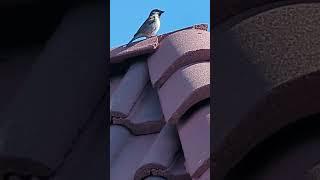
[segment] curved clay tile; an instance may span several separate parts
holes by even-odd
[[[110,63],[119,63],[129,58],[131,58],[142,55],[149,54],[155,51],[158,45],[158,37],[156,36],[154,37],[148,38],[144,40],[137,42],[133,43],[130,45],[126,47],[125,45],[116,48],[110,49]]]
[[[153,89],[150,81],[145,87],[142,93],[132,109],[128,117],[126,118],[113,118],[113,123],[125,126],[130,129],[130,130],[134,135],[138,135],[154,133],[160,132],[165,123],[157,93],[155,89]]]
[[[110,139],[110,157],[112,160],[110,164],[110,179],[132,180],[134,176],[136,171],[139,167],[140,164],[143,160],[145,156],[156,139],[158,134],[152,134],[139,136],[135,136],[131,134],[127,128],[115,125],[111,125],[110,129],[110,133],[112,133],[112,137],[115,139]]]
[[[110,78],[110,95],[111,97],[113,93],[117,88],[118,86],[121,81],[122,77],[120,76],[116,76],[118,77],[114,77]]]
[[[112,116],[120,118],[124,118],[128,116],[131,110],[141,94],[147,83],[149,79],[148,71],[146,62],[138,62],[132,65],[131,65],[129,69],[122,79],[115,92],[112,94],[110,102],[110,111]]]
[[[210,97],[210,62],[203,62],[181,68],[174,73],[158,91],[162,109],[166,122],[175,122],[193,105],[200,101]]]
[[[306,3],[319,2],[316,0],[292,0],[288,1],[266,0],[248,0],[244,2],[245,1],[237,0],[219,0],[214,4],[216,4],[213,9],[213,17],[215,17],[215,20],[213,24],[214,25],[223,23],[228,20],[233,18],[234,16],[241,15],[245,14],[246,16],[248,11],[251,11],[251,15],[257,14],[258,13],[264,11],[281,6],[290,5],[288,4]]]
[[[197,62],[205,61],[209,61],[210,55],[210,33],[206,31],[194,29],[190,29],[186,30],[180,31],[169,35],[164,38],[161,42],[158,49],[148,60],[148,65],[150,74],[150,78],[154,87],[158,88],[178,69],[183,66]]]
[[[131,135],[129,131],[124,127],[117,125],[111,125],[110,128],[110,164],[113,164],[117,157],[121,155],[120,153],[122,148],[126,145],[128,140]]]
[[[164,34],[158,36],[158,41],[160,42],[169,35],[175,33],[179,31],[186,30],[194,29],[199,30],[207,31],[208,29],[208,24],[198,24],[188,27],[184,28],[171,32]]]
[[[101,102],[107,90],[108,79],[107,64],[104,59],[105,48],[104,50],[105,39],[100,35],[105,34],[103,26],[104,19],[101,17],[104,13],[101,4],[93,5],[89,7],[80,6],[69,11],[61,20],[61,22],[48,41],[45,42],[45,46],[37,57],[37,61],[32,65],[32,69],[23,84],[16,93],[15,96],[5,109],[1,109],[0,117],[1,121],[0,139],[1,143],[0,150],[0,170],[10,169],[11,173],[24,174],[30,174],[36,176],[47,176],[63,162],[66,154],[72,150],[72,146],[78,139],[79,131],[85,127],[86,122],[90,121],[97,104]]]
[[[215,68],[220,72],[215,86],[220,88],[216,88],[215,93],[216,98],[223,97],[223,102],[216,103],[215,115],[221,118],[216,120],[213,129],[213,150],[215,161],[214,178],[218,180],[223,178],[227,171],[243,158],[253,147],[275,132],[301,118],[320,112],[320,84],[320,41],[319,37],[320,25],[320,2],[311,4],[297,4],[274,9],[264,12],[245,20],[219,35],[221,40],[215,47],[217,57],[224,60],[215,62]],[[238,68],[242,77],[227,62],[244,65]],[[243,57],[239,56],[231,58],[227,54],[235,53],[234,49],[242,53]],[[218,46],[224,46],[226,39],[230,44],[224,51]],[[261,81],[254,81],[249,77],[256,77]],[[242,78],[243,74],[248,74],[247,79]],[[228,81],[228,77],[232,77],[232,82]],[[223,86],[218,82],[225,82]]]
[[[158,136],[141,163],[140,168],[136,171],[134,179],[139,180],[143,179],[149,176],[159,176],[168,178],[174,176],[184,176],[188,173],[182,170],[182,174],[174,174],[174,171],[169,171],[170,167],[174,165],[177,160],[182,156],[181,151],[181,146],[179,140],[178,134],[175,125],[166,124],[161,131]]]
[[[186,169],[192,178],[198,178],[209,168],[210,148],[210,105],[208,104],[198,109],[189,116],[184,119],[180,120],[177,125],[179,135],[183,150],[186,162],[185,163]]]

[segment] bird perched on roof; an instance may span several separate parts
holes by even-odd
[[[160,28],[160,17],[162,13],[164,13],[165,12],[158,9],[155,9],[151,11],[148,17],[135,34],[133,38],[131,40],[127,45],[128,45],[134,41],[136,39],[141,38],[139,37],[144,37],[148,38],[156,35],[156,34]]]

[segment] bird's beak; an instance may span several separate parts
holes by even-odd
[[[164,13],[166,11],[160,11],[160,14]]]

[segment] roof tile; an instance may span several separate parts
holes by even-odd
[[[148,38],[144,40],[136,42],[129,46],[122,46],[115,48],[110,49],[110,63],[119,63],[129,58],[130,58],[142,55],[149,54],[155,51],[158,45],[158,38],[157,36],[153,36],[155,37]]]
[[[131,135],[129,131],[124,127],[116,125],[112,125],[110,128],[110,164],[113,164],[114,160],[118,157],[121,150],[125,145],[127,143],[128,139]]]
[[[122,77],[118,76],[116,77],[114,77],[110,79],[110,95],[111,97],[113,93],[117,88],[121,81]]]
[[[196,62],[207,61],[210,57],[210,33],[202,30],[190,29],[176,32],[165,37],[161,42],[159,48],[148,60],[148,65],[150,73],[150,78],[153,84],[153,86],[158,88],[179,68],[186,65]]]
[[[122,118],[124,118],[128,116],[131,110],[141,94],[143,90],[149,79],[148,71],[147,68],[147,64],[144,62],[138,62],[132,65],[131,65],[128,71],[123,78],[118,86],[117,91],[114,92],[111,97],[110,106],[111,115],[115,117]]]
[[[205,170],[209,168],[210,148],[210,106],[211,105],[207,104],[191,114],[190,116],[185,119],[182,119],[177,125],[179,135],[181,143],[183,148],[184,154],[186,161],[186,168],[190,175],[194,178],[199,178]]]
[[[181,68],[170,77],[162,87],[158,91],[162,109],[166,122],[175,122],[193,105],[200,101],[210,97],[210,62],[203,62],[196,64],[192,65]]]
[[[153,143],[157,137],[157,134],[152,134],[139,136],[135,136],[130,134],[126,137],[126,135],[123,131],[122,134],[125,135],[121,139],[116,136],[112,136],[115,138],[110,142],[110,149],[113,151],[110,151],[110,158],[112,156],[111,152],[114,152],[114,150],[118,149],[118,155],[112,159],[110,170],[110,179],[113,180],[121,179],[122,180],[132,180],[139,165],[143,161],[144,157],[148,152],[150,147]],[[111,133],[120,129],[124,130],[128,132],[130,131],[125,128],[114,125],[111,125],[110,129]],[[117,148],[115,148],[115,142],[119,143]],[[114,128],[118,128],[115,131]],[[123,142],[116,142],[121,141]]]
[[[141,95],[135,104],[127,118],[113,118],[113,123],[116,124],[120,124],[125,126],[130,129],[132,133],[136,135],[147,134],[158,132],[160,132],[161,129],[165,123],[164,118],[162,113],[158,96],[155,89],[153,89],[151,83],[149,82],[145,87]]]
[[[143,179],[144,177],[153,172],[149,172],[153,169],[157,169],[160,171],[162,171],[168,168],[174,161],[176,157],[177,153],[181,149],[178,135],[176,127],[173,125],[167,124],[163,127],[162,131],[159,134],[156,140],[151,147],[148,153],[145,157],[135,175],[135,180]],[[152,174],[155,175],[157,174]]]
[[[184,28],[174,31],[164,34],[158,36],[158,39],[160,43],[166,36],[167,36],[174,33],[185,30],[194,29],[206,31],[208,30],[208,24],[198,24]]]

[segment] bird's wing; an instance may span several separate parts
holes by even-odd
[[[155,18],[153,17],[149,17],[141,26],[136,33],[135,36],[141,33],[145,33],[143,32],[148,29],[146,28],[151,25],[151,24],[155,22]]]

